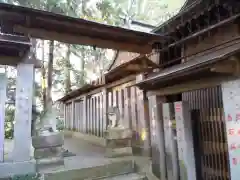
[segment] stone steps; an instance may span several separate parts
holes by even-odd
[[[84,168],[78,169],[65,170],[54,172],[45,173],[44,176],[44,180],[89,180],[105,178],[110,177],[116,177],[118,176],[121,178],[125,176],[119,176],[120,175],[134,173],[135,171],[134,161],[130,160],[123,160],[125,161],[114,162],[93,167]],[[138,180],[136,178],[132,180]]]
[[[125,174],[112,177],[102,178],[100,179],[103,180],[147,180],[146,176],[135,173],[131,173],[129,174]]]

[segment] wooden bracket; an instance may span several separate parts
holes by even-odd
[[[223,73],[236,75],[240,75],[240,58],[237,57],[237,56],[233,56],[231,57],[225,61],[224,61],[213,66],[211,69],[212,72]]]

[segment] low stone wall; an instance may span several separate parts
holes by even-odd
[[[103,138],[98,137],[91,135],[85,134],[78,132],[66,130],[64,130],[64,136],[70,138],[72,137],[81,139],[95,145],[105,147],[105,139]]]

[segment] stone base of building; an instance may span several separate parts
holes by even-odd
[[[132,149],[133,155],[137,155],[147,157],[151,157],[151,149],[150,148],[148,149],[144,149],[143,147],[139,147],[133,146]]]
[[[34,160],[29,160],[31,161],[15,162],[8,162],[0,163],[0,178],[7,178],[12,177],[18,175],[35,174],[36,174],[36,161]]]
[[[116,148],[118,149],[107,148],[105,153],[105,157],[111,158],[118,157],[126,156],[130,156],[134,153],[132,153],[132,148],[130,147],[126,147],[122,148]]]

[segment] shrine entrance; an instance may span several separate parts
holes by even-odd
[[[223,98],[222,87],[219,85],[199,89],[186,91],[178,94],[170,95],[163,97],[153,95],[149,97],[150,107],[154,109],[150,112],[152,132],[157,132],[152,134],[152,142],[159,150],[153,155],[154,157],[153,167],[154,173],[163,179],[171,179],[178,180],[179,176],[183,179],[190,178],[188,179],[205,180],[230,180],[230,175],[229,160],[226,128],[226,124],[224,116]],[[158,112],[154,110],[155,105],[159,111]],[[161,149],[162,145],[166,148],[163,150]]]
[[[229,170],[228,151],[227,139],[225,126],[222,95],[222,91],[221,86],[215,86],[215,87],[200,89],[186,92],[182,93],[182,101],[188,102],[189,107],[191,111],[191,116],[193,128],[193,134],[194,140],[196,162],[196,166],[198,179],[203,180],[230,180]]]

